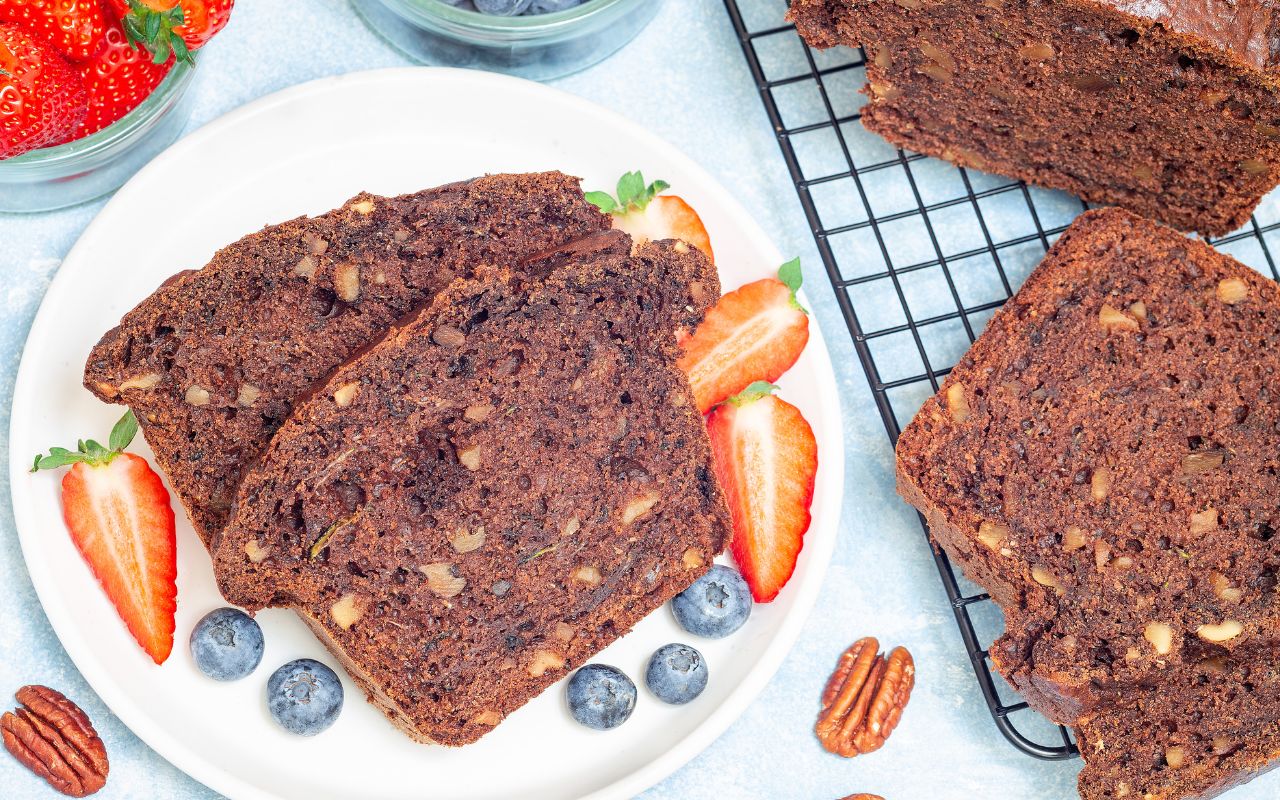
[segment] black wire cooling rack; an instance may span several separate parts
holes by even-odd
[[[890,440],[895,444],[902,426],[933,393],[994,312],[1014,292],[1063,229],[1088,206],[1076,199],[899,150],[861,128],[865,54],[851,48],[811,51],[784,20],[787,0],[724,0],[764,104]],[[1018,749],[1039,759],[1062,760],[1079,755],[1068,728],[1052,726],[1023,703],[991,671],[987,650],[973,614],[991,599],[959,578],[941,549],[930,547],[982,693],[998,730]],[[1213,243],[1238,259],[1280,280],[1270,248],[1280,246],[1280,199],[1268,197],[1247,227]]]

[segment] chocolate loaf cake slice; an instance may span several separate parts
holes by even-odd
[[[970,578],[987,588],[1006,611],[1006,632],[990,650],[995,664],[1031,705],[1067,725],[1114,693],[1218,655],[1272,645],[1280,638],[1280,555],[1274,537],[1280,522],[1280,405],[1280,287],[1208,246],[1118,209],[1085,213],[1067,231],[903,433],[897,447],[899,491],[927,517],[933,535]]]
[[[204,269],[177,274],[129,313],[94,347],[85,368],[84,385],[104,401],[132,407],[159,463],[207,546],[224,523],[243,469],[255,459],[290,412],[295,399],[359,349],[382,336],[396,319],[429,301],[452,280],[488,263],[514,265],[527,257],[608,228],[609,220],[586,201],[575,178],[551,172],[525,175],[495,175],[394,198],[361,194],[331,213],[270,226],[221,250]]]
[[[1280,754],[1280,672],[1276,665],[1279,652],[1248,662],[1219,658],[1206,660],[1194,673],[1176,683],[1137,688],[1115,707],[1082,720],[1075,733],[1086,764],[1077,781],[1081,800],[1208,800],[1273,768]]]
[[[1071,192],[1094,203],[1121,206],[1185,230],[1221,235],[1244,224],[1262,196],[1280,181],[1279,19],[1276,4],[1262,0],[1162,0],[793,0],[790,16],[809,45],[824,48],[839,44],[866,47],[869,104],[862,111],[863,126],[897,146],[972,167]]]
[[[279,429],[260,463],[248,472],[214,555],[219,585],[227,600],[250,609],[282,605],[298,609],[378,707],[415,739],[448,745],[469,744],[695,580],[726,545],[732,525],[714,476],[705,425],[677,362],[676,330],[694,324],[720,292],[713,265],[693,247],[671,241],[644,245],[635,256],[575,247],[544,280],[498,271],[455,283],[418,317],[342,368]]]

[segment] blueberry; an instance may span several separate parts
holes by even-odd
[[[688,632],[708,638],[721,638],[729,635],[742,626],[750,615],[752,607],[752,598],[746,582],[736,570],[722,565],[713,565],[710,570],[672,600],[672,609],[679,624]]]
[[[303,736],[313,736],[330,727],[336,720],[343,706],[344,691],[340,680],[333,670],[320,662],[305,658],[292,661],[275,670],[267,682],[267,700],[270,713],[285,730]]]
[[[607,730],[618,727],[629,718],[636,704],[637,690],[631,679],[613,666],[590,664],[579,669],[570,679],[567,685],[567,696],[570,712],[579,723],[596,730]]]
[[[661,701],[680,706],[691,701],[701,694],[708,682],[708,671],[704,657],[699,651],[688,645],[673,643],[664,646],[654,653],[649,662],[645,678],[647,686]]]
[[[197,667],[208,677],[221,681],[237,680],[250,674],[260,663],[264,648],[264,638],[259,624],[242,611],[232,608],[220,608],[206,614],[195,626],[190,637],[190,648]]]
[[[477,10],[485,14],[501,16],[513,16],[521,14],[527,10],[532,0],[474,0]]]
[[[584,0],[534,0],[525,13],[530,14],[540,14],[557,12],[567,10],[583,4]]]

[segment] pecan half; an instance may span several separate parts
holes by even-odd
[[[83,797],[94,793],[104,787],[109,768],[105,747],[86,715],[77,705],[55,690],[40,685],[28,685],[16,692],[16,699],[23,706],[0,717],[0,729],[5,747],[23,764],[57,790],[71,797]]]
[[[902,647],[895,648],[887,657],[878,652],[878,641],[872,636],[857,641],[842,654],[822,696],[822,709],[815,726],[815,734],[826,750],[844,757],[851,757],[879,749],[895,728],[908,701],[914,684],[915,667],[911,655]]]

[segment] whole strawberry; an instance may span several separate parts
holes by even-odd
[[[172,68],[172,61],[156,65],[148,53],[130,45],[123,30],[115,26],[106,32],[106,47],[92,60],[77,66],[88,94],[88,111],[74,138],[90,135],[113,123],[135,108],[150,95]]]
[[[203,46],[227,24],[235,0],[108,0],[109,5],[119,18],[131,42],[141,45],[151,52],[156,63],[165,63],[171,52],[177,60],[192,62],[191,52]]]
[[[22,29],[12,24],[0,24],[0,159],[12,157],[33,149],[61,143],[71,138],[86,115],[87,107],[86,93],[81,77],[58,53]]]
[[[0,0],[0,23],[11,23],[19,25],[40,40],[51,45],[64,57],[74,62],[85,61],[95,56],[103,46],[105,32],[110,25],[99,0]]]

